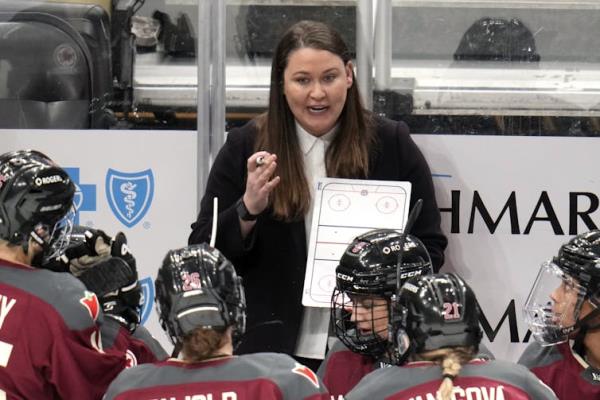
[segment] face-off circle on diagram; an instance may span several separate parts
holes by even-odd
[[[388,196],[384,196],[377,201],[376,206],[377,209],[380,213],[385,214],[390,214],[395,212],[398,208],[398,202],[395,198]]]
[[[335,194],[329,198],[328,204],[331,210],[336,211],[345,211],[349,207],[351,202],[348,196],[347,196],[343,194]]]

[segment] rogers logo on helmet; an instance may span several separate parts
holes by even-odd
[[[34,181],[35,185],[40,186],[56,183],[65,181],[64,180],[60,175],[51,175],[53,176],[43,177],[36,177]]]
[[[354,277],[341,273],[337,272],[336,275],[339,279],[346,281],[352,282],[354,279]]]
[[[399,244],[395,244],[388,247],[388,246],[383,247],[382,252],[387,255],[388,254],[389,254],[393,251],[395,252],[400,251],[401,248]]]

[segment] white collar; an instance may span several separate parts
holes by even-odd
[[[340,124],[336,124],[330,131],[319,137],[314,136],[308,132],[295,120],[296,132],[299,142],[300,148],[304,155],[307,155],[311,150],[317,141],[320,140],[327,142],[327,144],[331,143]]]

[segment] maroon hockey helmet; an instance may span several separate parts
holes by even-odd
[[[169,251],[166,255],[155,282],[157,310],[162,327],[168,334],[174,346],[182,342],[183,337],[199,327],[211,329],[222,329],[232,326],[234,343],[238,341],[245,331],[246,321],[246,303],[242,280],[237,274],[233,265],[216,249],[204,243]]]

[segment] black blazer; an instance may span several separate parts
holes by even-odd
[[[257,130],[253,121],[242,127],[231,130],[224,145],[217,156],[210,172],[198,219],[192,226],[192,232],[189,238],[189,244],[209,242],[212,222],[213,197],[218,197],[219,211],[216,246],[235,266],[238,272],[243,278],[246,291],[248,311],[248,326],[247,333],[237,352],[241,354],[260,351],[274,351],[293,354],[299,330],[303,308],[301,302],[307,255],[304,221],[284,222],[274,219],[267,212],[260,216],[253,230],[243,242],[234,203],[245,193],[246,166],[247,160],[254,152],[254,142]],[[440,213],[436,203],[430,170],[421,152],[410,137],[406,124],[376,117],[376,134],[378,142],[371,152],[371,164],[370,179],[408,181],[412,182],[411,207],[416,199],[422,198],[424,202],[422,211],[411,232],[421,239],[430,252],[435,270],[439,270],[444,260],[443,252],[448,242],[440,228]]]

